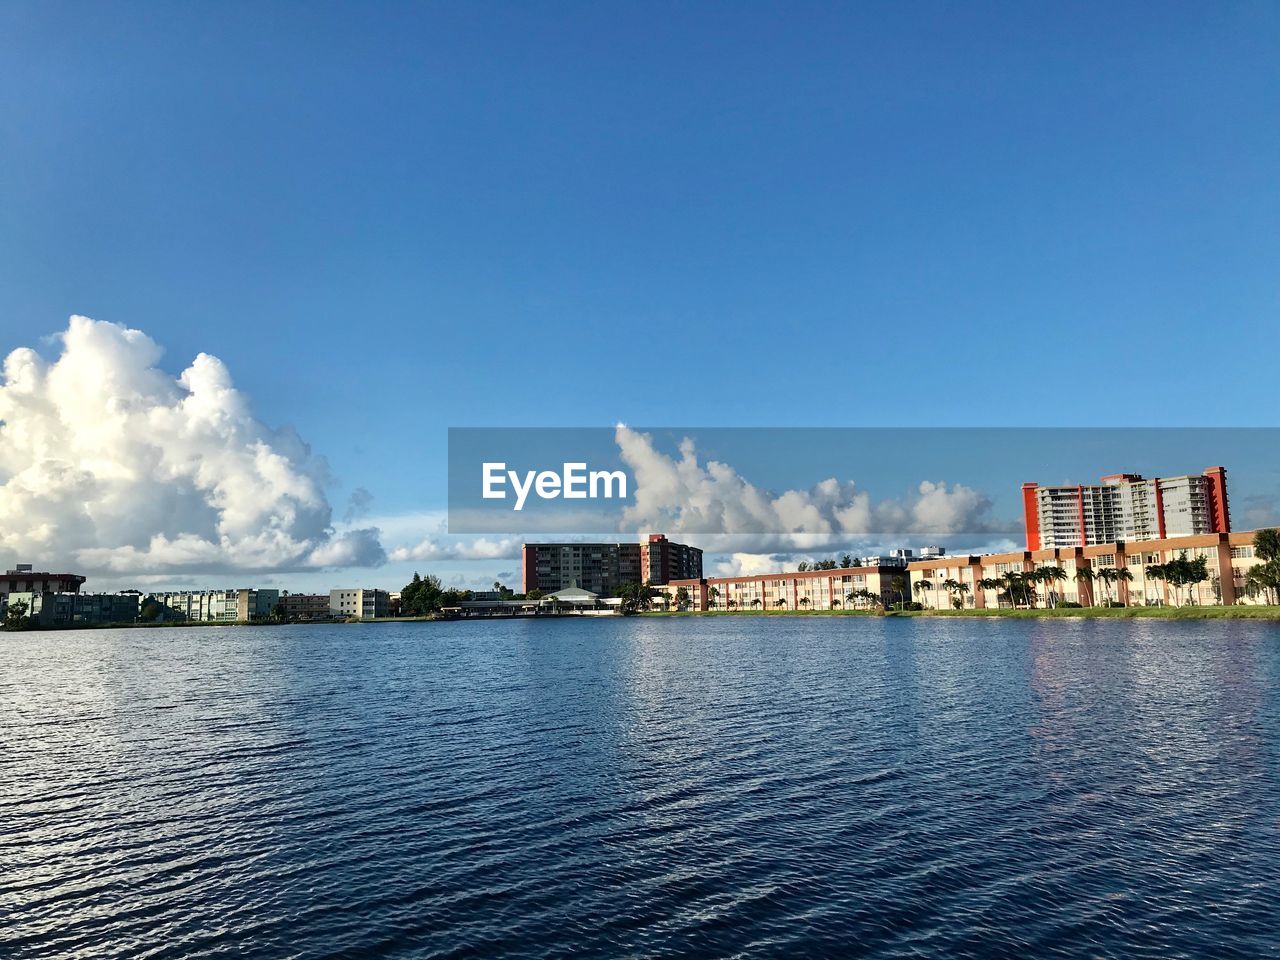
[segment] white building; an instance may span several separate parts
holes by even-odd
[[[1136,474],[1114,474],[1102,478],[1101,484],[1048,486],[1032,483],[1022,485],[1028,549],[1060,549],[1121,541],[1130,542],[1231,532],[1224,467],[1210,467],[1203,474],[1149,479]]]
[[[270,589],[242,588],[223,590],[182,591],[150,594],[162,607],[164,619],[178,619],[202,622],[244,622],[267,619],[280,599],[280,590]]]
[[[387,591],[373,588],[354,588],[330,590],[330,612],[332,616],[347,619],[372,619],[389,616],[390,596]]]

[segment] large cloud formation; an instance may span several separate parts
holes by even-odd
[[[725,552],[819,548],[851,542],[851,538],[869,540],[908,535],[936,537],[957,534],[1004,534],[1014,528],[992,517],[992,500],[978,489],[926,479],[902,497],[875,501],[852,482],[827,478],[806,489],[793,489],[778,493],[755,486],[728,463],[700,459],[693,439],[684,438],[675,457],[658,450],[651,436],[619,424],[614,432],[621,458],[634,476],[634,503],[623,511],[622,528],[682,534],[705,549]]]
[[[256,419],[221,361],[202,352],[177,379],[158,368],[162,348],[140,331],[75,315],[59,338],[62,353],[51,363],[29,348],[16,349],[5,359],[0,390],[0,554],[41,564],[71,564],[89,572],[167,573],[173,571],[289,570],[378,565],[387,559],[375,528],[335,533],[325,489],[327,468],[291,430],[270,430]]]

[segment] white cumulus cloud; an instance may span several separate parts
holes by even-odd
[[[624,509],[622,527],[687,535],[705,549],[736,553],[788,549],[820,548],[847,542],[850,537],[1006,532],[1010,525],[992,520],[990,499],[982,492],[961,484],[926,480],[900,497],[875,501],[851,480],[823,479],[807,489],[793,489],[776,493],[754,485],[729,464],[699,458],[694,441],[686,436],[680,443],[678,457],[658,451],[651,436],[619,424],[614,432],[621,458],[634,477],[634,504]]]
[[[482,537],[451,539],[428,537],[411,546],[400,547],[391,551],[390,558],[394,562],[445,560],[487,560],[520,558],[522,541],[514,538],[491,539]]]
[[[15,350],[5,359],[0,389],[0,554],[45,565],[72,564],[83,570],[150,574],[184,570],[300,570],[309,568],[378,565],[386,559],[376,528],[333,531],[325,465],[291,430],[270,430],[256,419],[221,360],[202,352],[176,379],[158,367],[162,348],[140,331],[75,315],[59,338],[61,354],[50,362],[29,347]]]

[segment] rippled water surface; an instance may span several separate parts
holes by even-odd
[[[1242,623],[956,621],[856,618],[649,619],[160,630],[0,635],[0,955],[30,957],[1105,956],[1256,957],[1280,953],[1280,626]]]

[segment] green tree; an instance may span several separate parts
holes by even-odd
[[[1004,584],[999,578],[990,577],[988,578],[983,578],[978,581],[978,587],[984,591],[992,591],[997,593],[997,607],[999,603],[999,591],[1003,588]]]
[[[28,613],[31,605],[25,600],[17,600],[8,603],[5,608],[3,622],[3,629],[7,631],[14,631],[26,629],[32,624]]]
[[[622,601],[622,613],[627,614],[632,614],[651,609],[654,591],[652,587],[636,582],[628,582],[621,585],[618,592],[619,597]]]
[[[846,569],[854,567],[854,561],[852,555],[847,552],[840,557],[840,567]]]
[[[1081,588],[1080,585],[1087,584],[1091,586],[1094,580],[1094,576],[1092,570],[1086,567],[1079,567],[1076,571],[1074,577],[1077,584],[1077,592],[1079,596]],[[1091,588],[1088,592],[1089,598],[1089,606],[1093,607],[1093,594]]]
[[[1252,595],[1261,595],[1265,603],[1280,603],[1280,558],[1274,558],[1251,568],[1247,573],[1245,579],[1246,587]]]
[[[962,603],[954,596],[955,592],[961,584],[953,578],[948,578],[940,585],[942,589],[947,591],[952,605],[955,609],[959,609]]]
[[[1144,572],[1146,579],[1159,582],[1167,587],[1168,582],[1170,575],[1170,571],[1167,564],[1157,564],[1146,565]],[[1161,592],[1161,603],[1163,603],[1164,597],[1164,589]]]
[[[1280,560],[1280,529],[1271,528],[1256,530],[1253,540],[1254,553],[1256,557],[1265,561]]]
[[[287,622],[288,618],[285,606],[283,602],[279,600],[273,605],[270,616],[273,621],[281,623]]]
[[[675,602],[678,609],[683,609],[689,605],[690,599],[690,594],[688,588],[684,586],[677,587],[675,595]]]
[[[1012,607],[1017,607],[1019,600],[1029,606],[1035,606],[1030,597],[1028,586],[1028,580],[1029,574],[1025,574],[1011,570],[1001,576]]]
[[[933,584],[930,580],[922,579],[915,582],[913,586],[914,592],[920,594],[922,598],[925,592],[933,589]],[[924,605],[923,598],[920,602]]]
[[[402,613],[411,616],[425,616],[438,610],[446,604],[446,597],[440,581],[437,577],[430,575],[422,577],[415,571],[411,582],[401,590],[401,603]],[[458,594],[456,590],[449,599],[456,599]]]

